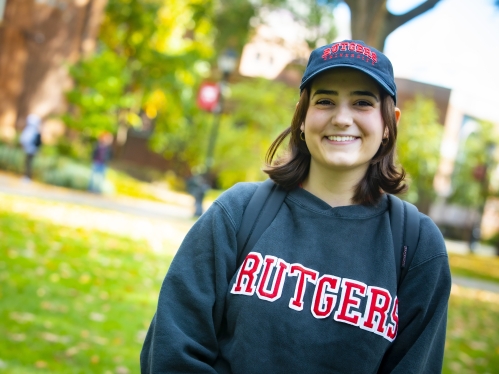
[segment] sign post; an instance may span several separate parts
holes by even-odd
[[[219,102],[221,93],[219,85],[215,83],[205,82],[200,87],[197,98],[197,103],[199,108],[206,111],[213,112],[217,109]]]

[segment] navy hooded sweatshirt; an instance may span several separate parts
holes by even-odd
[[[294,189],[287,196],[276,217],[238,269],[236,236],[245,208],[257,187],[257,183],[241,183],[226,191],[195,224],[185,238],[168,271],[161,289],[156,313],[149,329],[141,354],[141,373],[350,373],[441,373],[448,303],[451,281],[446,248],[440,231],[428,217],[420,213],[419,244],[405,279],[398,290],[391,230],[386,195],[374,206],[357,205],[333,207],[301,188]]]

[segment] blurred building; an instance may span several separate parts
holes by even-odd
[[[29,113],[35,113],[43,117],[66,110],[64,93],[71,84],[67,71],[67,64],[74,62],[94,49],[101,19],[107,0],[0,0],[0,139],[11,141],[14,137],[17,129],[24,127],[24,120]],[[48,122],[43,132],[50,132],[50,126]]]
[[[295,61],[300,61],[305,65],[310,51],[307,42],[302,38],[306,31],[303,27],[294,21],[292,16],[287,10],[278,10],[264,14],[265,24],[258,25],[253,36],[243,49],[239,68],[239,72],[242,76],[253,77],[263,77],[269,79],[276,79],[285,69],[289,64]],[[302,79],[300,73],[298,79]]]

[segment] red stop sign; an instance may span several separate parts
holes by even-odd
[[[219,84],[206,82],[201,85],[198,93],[197,102],[198,106],[202,109],[211,112],[215,110],[218,104],[220,95],[220,89]]]

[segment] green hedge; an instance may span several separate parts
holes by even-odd
[[[91,173],[90,165],[77,162],[66,157],[54,155],[47,155],[42,152],[35,156],[33,164],[33,177],[37,180],[49,184],[76,189],[81,190],[86,190],[89,184]],[[8,145],[0,144],[0,169],[10,171],[21,175],[24,171],[25,156],[22,149]]]

